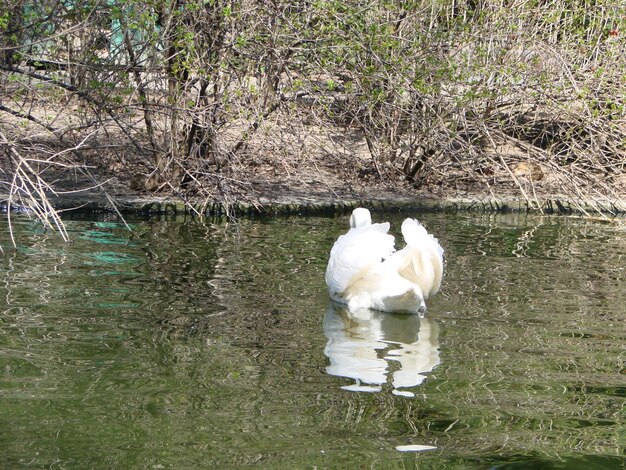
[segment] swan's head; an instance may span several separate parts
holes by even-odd
[[[365,208],[358,208],[354,209],[350,218],[350,228],[365,227],[371,225],[371,216],[369,210]]]

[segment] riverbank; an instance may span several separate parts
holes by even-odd
[[[488,179],[479,180],[449,169],[444,173],[416,182],[400,175],[382,180],[370,171],[371,165],[366,152],[300,156],[294,152],[284,152],[279,160],[269,153],[254,148],[248,159],[242,159],[226,169],[215,172],[212,186],[174,187],[165,183],[156,190],[148,190],[145,183],[154,173],[141,157],[131,152],[126,152],[123,160],[113,158],[103,159],[102,153],[88,152],[71,168],[52,165],[37,167],[35,173],[49,184],[44,189],[30,192],[16,186],[12,194],[0,193],[0,210],[6,210],[9,206],[14,210],[42,207],[43,211],[117,213],[122,216],[129,214],[192,214],[210,216],[239,216],[304,214],[333,214],[347,212],[357,206],[366,206],[376,211],[469,211],[494,212],[532,212],[548,214],[579,214],[589,216],[613,216],[626,214],[626,175],[617,179],[618,183],[593,198],[588,190],[576,190],[562,185],[565,176],[547,166],[531,165],[531,172],[523,162],[499,169],[495,164]]]
[[[492,158],[492,165],[479,171],[443,160],[417,179],[409,178],[400,172],[388,168],[383,177],[377,174],[375,163],[362,137],[356,133],[334,142],[319,129],[309,129],[299,147],[291,142],[268,133],[250,143],[245,153],[222,166],[208,167],[202,172],[187,172],[184,177],[165,179],[158,175],[150,158],[120,137],[95,140],[91,147],[73,153],[64,148],[49,156],[40,150],[18,158],[21,184],[7,182],[13,193],[0,193],[0,210],[40,209],[38,216],[53,212],[87,212],[129,214],[189,214],[231,217],[284,214],[332,214],[346,212],[357,206],[366,206],[374,210],[395,211],[448,211],[525,212],[611,216],[626,214],[626,173],[619,173],[605,180],[589,171],[576,174],[547,160],[532,159],[509,148],[505,157]],[[15,163],[0,155],[0,165],[9,176]],[[66,164],[56,160],[67,153],[73,156]],[[288,131],[283,122],[280,131]]]
[[[338,195],[333,193],[323,194],[313,192],[306,194],[299,191],[280,191],[247,197],[241,200],[215,200],[191,201],[175,195],[164,196],[129,192],[88,191],[49,195],[50,204],[59,212],[86,213],[117,213],[121,215],[176,215],[191,214],[207,216],[230,216],[235,217],[302,214],[311,215],[345,213],[359,206],[368,207],[374,211],[402,212],[457,211],[484,212],[529,212],[548,215],[553,214],[599,216],[626,216],[626,203],[624,199],[609,200],[605,199],[574,198],[558,194],[537,196],[526,199],[519,195],[510,194],[500,195],[476,192],[472,193],[439,195],[424,191],[417,191],[412,194],[402,191],[396,192],[381,189],[366,192]],[[0,194],[0,209],[6,211],[8,195]],[[28,210],[23,207],[13,204],[11,210]]]

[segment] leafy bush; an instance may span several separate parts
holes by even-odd
[[[16,170],[26,168],[13,156],[29,154],[26,147],[41,139],[41,127],[57,143],[44,145],[48,164],[100,148],[99,136],[119,136],[141,156],[149,174],[142,185],[149,190],[186,188],[198,197],[218,198],[227,170],[247,153],[250,142],[275,115],[306,132],[310,119],[330,129],[347,129],[359,134],[367,146],[369,171],[383,182],[407,177],[417,186],[470,184],[493,188],[516,187],[532,203],[535,181],[551,178],[551,189],[590,199],[615,197],[617,181],[624,176],[626,161],[624,108],[626,7],[621,0],[526,0],[518,3],[501,0],[391,0],[266,2],[213,0],[184,2],[178,0],[61,2],[5,0],[0,14],[1,112],[29,123],[29,132],[13,124],[0,124],[10,169],[5,173],[9,187]],[[12,192],[12,198],[36,190],[28,185]],[[533,178],[526,178],[521,163],[535,169]]]

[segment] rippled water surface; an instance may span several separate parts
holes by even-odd
[[[6,221],[0,225],[0,371],[0,468],[241,468],[255,463],[262,468],[624,468],[626,464],[626,232],[623,225],[561,217],[547,218],[512,215],[417,214],[446,249],[446,272],[441,293],[429,300],[425,318],[365,312],[355,316],[329,303],[323,277],[328,251],[339,234],[345,231],[348,217],[328,218],[298,217],[242,221],[236,225],[158,219],[130,221],[132,232],[112,220],[66,220],[72,241],[67,244],[24,217],[13,221],[18,248],[11,248]],[[388,218],[397,231],[403,216],[395,215]]]

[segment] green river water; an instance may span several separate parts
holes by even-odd
[[[348,217],[291,217],[241,220],[237,225],[162,218],[128,220],[131,232],[112,218],[66,219],[70,244],[23,216],[12,216],[17,248],[12,248],[5,218],[0,227],[0,426],[0,468],[105,469],[285,468],[582,469],[626,469],[626,230],[623,225],[574,218],[519,215],[415,213],[447,251],[442,291],[429,300],[425,317],[368,312],[355,318],[329,301],[323,277],[329,251],[336,237],[347,230]],[[403,216],[374,214],[375,220],[389,220],[397,234]]]

